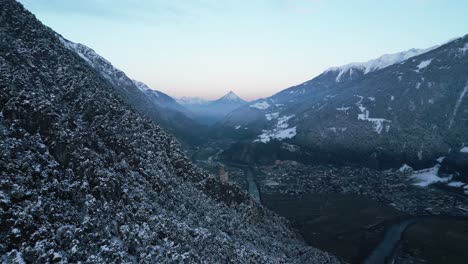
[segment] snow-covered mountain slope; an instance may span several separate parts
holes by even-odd
[[[336,72],[338,73],[335,80],[338,82],[342,81],[347,74],[347,78],[352,78],[352,75],[357,73],[366,74],[378,70],[382,69],[395,64],[400,63],[408,59],[421,54],[425,53],[438,47],[438,45],[425,49],[412,49],[402,52],[391,54],[386,54],[376,59],[371,60],[366,62],[352,63],[342,66],[329,68],[324,72]]]
[[[210,101],[211,100],[205,100],[198,98],[181,98],[178,102],[182,104],[186,108],[194,114],[194,118],[198,121],[203,124],[211,125],[217,122],[225,117],[229,113],[235,109],[246,104],[246,101],[237,96],[232,90],[225,95],[218,99]]]
[[[229,103],[240,104],[244,104],[246,101],[242,99],[238,96],[232,91],[229,91],[227,94],[220,98],[215,101],[215,102],[222,103]]]
[[[209,177],[189,161],[175,140],[156,124],[131,107],[110,81],[76,53],[66,48],[54,32],[40,23],[35,17],[14,0],[0,0],[2,10],[0,18],[0,192],[0,259],[2,263],[217,263],[337,263],[337,259],[309,246],[290,229],[287,222],[250,199],[248,195],[237,188]]]
[[[160,91],[151,88],[144,83],[136,80],[132,80],[136,87],[141,91],[157,106],[162,109],[171,109],[182,113],[188,117],[192,118],[193,116],[191,112],[181,105],[172,97]]]
[[[468,53],[465,48],[468,42],[468,37],[466,36],[437,47],[422,51],[405,52],[398,55],[385,56],[368,63],[330,69],[309,81],[282,91],[268,98],[257,100],[230,113],[222,122],[221,128],[226,134],[246,132],[235,128],[240,127],[251,132],[248,140],[265,142],[275,139],[284,140],[309,148],[317,153],[326,152],[329,156],[364,164],[375,163],[377,167],[398,166],[404,163],[414,165],[430,163],[454,149],[458,149],[468,142],[468,113],[467,85]],[[291,116],[286,123],[279,121]],[[345,72],[354,69],[352,74]]]
[[[162,92],[153,90],[145,84],[141,82],[132,80],[122,71],[113,66],[110,62],[103,58],[92,49],[82,44],[72,42],[57,34],[57,36],[65,47],[74,52],[87,63],[91,66],[109,82],[123,98],[126,102],[150,118],[156,121],[164,127],[174,133],[182,142],[192,144],[202,141],[205,128],[192,120],[192,113],[179,104],[171,97]]]

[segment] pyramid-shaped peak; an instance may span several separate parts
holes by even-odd
[[[239,100],[244,101],[238,96],[237,96],[232,90],[227,93],[227,94],[220,98],[220,100],[226,100],[237,101]]]

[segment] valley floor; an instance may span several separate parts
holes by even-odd
[[[409,218],[416,223],[405,226],[393,235],[396,239],[387,246],[388,258],[394,258],[396,263],[436,263],[442,259],[450,259],[452,263],[464,263],[461,258],[452,257],[454,255],[465,256],[458,245],[446,250],[427,252],[424,240],[434,241],[427,248],[436,248],[440,244],[441,249],[446,245],[465,243],[468,239],[468,231],[465,226],[468,215],[468,199],[465,195],[442,188],[422,188],[415,185],[410,173],[401,172],[397,170],[381,171],[356,167],[311,166],[292,161],[277,161],[275,165],[254,167],[222,161],[230,182],[251,193],[253,181],[258,189],[261,203],[265,206],[288,219],[309,244],[332,253],[351,263],[361,263],[373,252],[379,243],[386,242],[386,234]],[[212,155],[206,154],[207,159],[197,161],[198,165],[210,171],[215,175],[220,164],[219,151],[211,150]],[[434,235],[430,235],[431,225],[438,221],[443,222],[445,228]],[[420,221],[420,217],[437,217],[431,220]],[[438,243],[435,236],[442,237]]]

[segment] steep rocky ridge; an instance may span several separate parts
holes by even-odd
[[[112,262],[173,263],[203,262],[266,263],[337,263],[337,259],[307,245],[290,229],[287,222],[251,200],[245,193],[236,188],[211,178],[190,163],[175,140],[156,124],[133,109],[112,84],[77,54],[70,51],[53,31],[46,27],[14,0],[0,0],[0,240],[0,257],[4,263],[36,263],[69,262],[108,263]]]
[[[72,42],[58,35],[58,37],[65,47],[74,52],[109,82],[125,101],[137,110],[158,123],[163,127],[176,135],[179,140],[190,145],[202,142],[206,131],[206,127],[200,125],[192,120],[193,116],[189,111],[180,105],[171,97],[161,92],[151,89],[144,83],[130,79],[124,72],[116,68],[108,61],[97,53],[92,49],[82,44]]]

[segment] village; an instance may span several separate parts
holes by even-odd
[[[286,194],[291,195],[314,194],[352,194],[361,195],[390,206],[402,212],[416,216],[439,215],[462,216],[468,216],[468,204],[466,195],[448,191],[440,188],[414,186],[414,181],[411,177],[411,171],[403,171],[395,170],[379,171],[367,168],[327,166],[323,165],[317,166],[305,165],[295,161],[277,161],[274,165],[257,167],[257,172],[255,180],[261,195],[270,194]],[[247,191],[249,190],[249,185],[243,168],[222,165],[218,163],[215,172],[222,181],[234,184]]]

